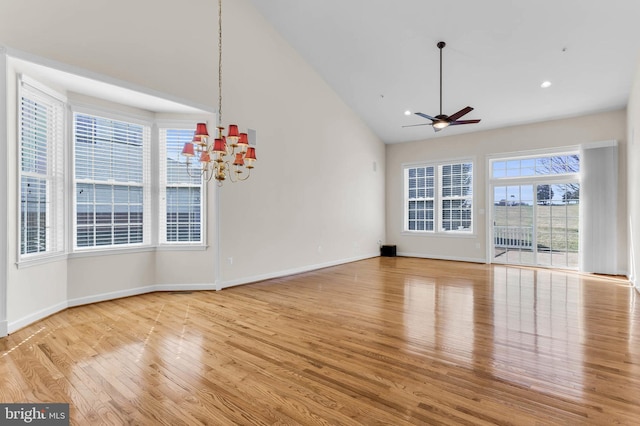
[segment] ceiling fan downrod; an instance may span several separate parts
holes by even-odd
[[[439,48],[440,52],[440,110],[439,114],[442,115],[442,97],[443,99],[442,92],[442,50],[446,45],[445,41],[441,41],[437,43],[437,47]]]

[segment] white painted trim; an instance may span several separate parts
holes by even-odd
[[[285,270],[276,272],[263,274],[230,281],[224,281],[219,283],[219,290],[235,286],[253,283],[261,281],[289,276],[303,273],[339,265],[353,262],[380,256],[378,252],[374,254],[364,255],[351,258],[334,261]]]
[[[167,292],[176,291],[212,291],[244,284],[248,284],[269,279],[278,278],[301,273],[380,256],[376,253],[367,255],[298,268],[291,269],[227,282],[191,284],[161,284],[116,291],[71,299],[30,314],[13,322],[0,321],[0,333],[1,337],[68,308],[111,300],[161,291]]]
[[[92,71],[39,56],[12,48],[0,45],[0,53],[4,53],[8,56],[21,60],[56,70],[86,78],[114,86],[116,86],[146,95],[166,100],[193,108],[204,112],[213,113],[212,108],[208,105],[201,104],[172,95],[126,81],[115,78]]]
[[[215,290],[214,284],[170,284],[154,285],[129,289],[105,293],[68,300],[68,306],[72,307],[95,303],[133,296],[162,291],[188,291],[211,290]]]
[[[401,232],[402,236],[412,237],[433,238],[461,238],[474,239],[478,237],[477,233],[473,232],[459,231],[455,230],[447,231],[421,231],[405,230]]]
[[[8,333],[12,333],[22,328],[54,314],[66,309],[68,306],[68,302],[61,302],[36,312],[34,312],[24,317],[12,322],[7,323],[7,329]]]
[[[613,147],[618,146],[618,144],[617,140],[609,140],[607,141],[601,141],[584,143],[580,145],[580,149],[582,150],[587,149],[591,149],[607,147]]]
[[[8,307],[7,294],[7,246],[7,233],[8,229],[7,224],[7,190],[6,185],[8,181],[7,170],[7,147],[8,143],[7,136],[8,129],[7,122],[7,49],[0,45],[0,173],[4,173],[4,179],[0,179],[0,337],[8,335],[7,326],[7,311]]]
[[[203,283],[201,284],[170,284],[154,285],[105,293],[79,298],[71,299],[46,308],[9,323],[5,321],[0,322],[0,337],[6,336],[8,333],[12,333],[22,328],[68,308],[133,296],[162,291],[164,292],[179,291],[212,291],[216,289],[214,284]]]
[[[430,255],[431,254],[416,253],[398,252],[397,255],[401,257],[410,257],[430,259],[441,260],[455,261],[476,263],[480,263],[485,264],[487,263],[486,259],[480,258],[472,258],[452,256]]]
[[[533,150],[524,150],[508,152],[492,153],[486,155],[488,161],[506,159],[526,159],[534,157],[549,155],[561,155],[565,154],[567,155],[577,153],[583,145],[570,145],[566,146],[554,147],[531,149]]]

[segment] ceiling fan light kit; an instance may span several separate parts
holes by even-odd
[[[434,117],[420,112],[416,112],[415,115],[431,120],[431,123],[403,126],[404,127],[411,127],[427,125],[431,125],[436,133],[437,132],[451,125],[472,124],[480,122],[480,119],[464,120],[460,120],[458,119],[467,114],[473,110],[473,107],[468,106],[455,113],[450,116],[448,116],[442,113],[442,50],[446,45],[445,41],[441,41],[436,44],[440,52],[440,113]]]

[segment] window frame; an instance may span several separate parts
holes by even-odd
[[[167,174],[169,167],[167,163],[169,156],[167,152],[167,137],[162,133],[171,130],[185,131],[186,135],[180,136],[178,145],[192,141],[196,120],[158,120],[156,123],[158,130],[158,163],[159,169],[158,176],[159,188],[157,214],[158,212],[158,245],[161,247],[202,247],[206,246],[206,221],[207,189],[206,181],[200,175],[199,184],[187,182],[170,183]],[[167,205],[167,189],[169,187],[178,189],[183,188],[197,188],[200,190],[199,227],[199,232],[200,236],[199,240],[182,240],[170,241],[167,237],[168,220]],[[178,156],[177,161],[182,162],[180,152],[176,152]],[[175,223],[179,225],[179,221]]]
[[[149,248],[153,247],[153,219],[154,209],[151,204],[151,190],[155,179],[151,171],[151,149],[153,120],[125,113],[121,114],[88,106],[71,105],[69,143],[71,147],[71,165],[69,173],[72,189],[70,222],[71,226],[69,232],[71,240],[72,253],[78,253]],[[104,180],[77,178],[76,119],[78,115],[90,116],[113,121],[142,126],[142,182],[125,182],[112,179]],[[142,216],[140,225],[142,229],[142,240],[138,242],[118,244],[114,243],[115,235],[112,235],[112,244],[98,245],[95,240],[93,245],[85,246],[78,246],[78,183],[97,186],[101,185],[112,186],[115,195],[115,187],[142,188]],[[117,226],[115,219],[115,201],[112,205],[113,216],[110,224],[113,229]],[[96,228],[97,222],[93,222]],[[128,223],[129,228],[132,223]]]
[[[409,163],[403,164],[403,217],[402,234],[407,235],[430,236],[447,236],[464,237],[475,236],[475,184],[476,180],[475,171],[475,158],[462,158],[448,159],[429,162]],[[470,194],[464,196],[444,195],[443,168],[447,166],[463,165],[470,164],[471,181],[469,185]],[[452,200],[470,200],[470,219],[470,226],[466,229],[445,229],[443,225],[445,220],[454,220],[445,218],[443,202]],[[424,197],[410,198],[410,169],[433,168],[433,197]],[[423,229],[410,229],[409,221],[414,219],[410,217],[410,201],[433,201],[433,230]]]
[[[18,159],[17,168],[18,177],[17,182],[17,221],[18,225],[17,236],[17,255],[18,263],[35,262],[64,255],[66,248],[64,230],[65,217],[64,210],[64,192],[65,158],[64,152],[66,125],[66,97],[42,84],[26,75],[18,74],[17,95],[17,155]],[[33,102],[46,104],[47,109],[53,110],[53,117],[47,117],[46,156],[46,173],[40,173],[23,171],[23,98],[29,99]],[[45,230],[44,239],[45,249],[32,252],[23,251],[23,244],[27,244],[23,239],[23,195],[22,188],[23,182],[26,178],[45,180]]]
[[[581,174],[581,164],[580,151],[577,149],[570,149],[543,151],[539,151],[527,153],[515,153],[511,154],[507,153],[494,156],[488,158],[488,180],[492,182],[528,180],[562,179],[566,177],[572,178]],[[567,160],[572,159],[577,156],[578,161],[572,164],[577,166],[577,170],[569,170],[540,173],[537,171],[542,167],[549,167],[543,165],[544,160],[548,160],[551,164],[554,159],[567,158]],[[495,165],[501,163],[505,164],[503,176],[495,176],[496,169]],[[523,162],[532,162],[532,165],[522,166]],[[510,162],[512,166],[518,163],[518,167],[508,167]],[[527,170],[531,173],[523,174],[521,170]],[[568,167],[571,161],[565,163]],[[515,171],[521,171],[517,175]]]

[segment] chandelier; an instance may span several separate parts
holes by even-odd
[[[181,154],[186,157],[186,166],[189,176],[202,176],[205,180],[209,181],[213,178],[218,182],[218,186],[222,186],[224,180],[228,177],[231,182],[243,181],[248,179],[256,158],[255,148],[250,146],[247,133],[240,133],[237,124],[229,124],[227,136],[222,135],[225,128],[221,125],[222,121],[222,0],[218,0],[218,109],[216,138],[211,142],[206,123],[197,123],[192,141],[185,143]]]

